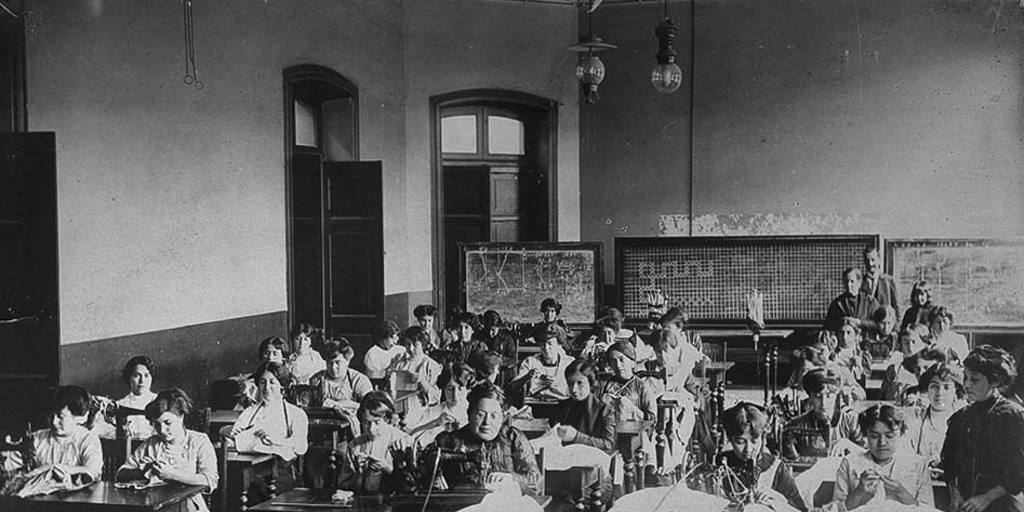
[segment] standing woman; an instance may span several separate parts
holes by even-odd
[[[1004,350],[988,345],[979,345],[964,360],[964,386],[967,397],[972,404],[951,416],[942,454],[942,465],[945,479],[950,489],[950,510],[968,512],[1019,512],[1024,510],[1024,498],[1021,494],[1024,489],[1024,408],[1002,396],[999,389],[1011,382],[1016,374],[1013,358]]]

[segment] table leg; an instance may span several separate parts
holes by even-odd
[[[642,490],[645,488],[646,470],[646,465],[647,453],[641,449],[637,449],[635,457],[636,463],[636,472],[637,476],[636,481],[636,490]],[[648,435],[647,432],[641,435]]]
[[[665,453],[666,445],[665,424],[666,408],[662,406],[658,408],[658,416],[655,428],[656,434],[656,466],[659,470],[663,468],[665,463]]]
[[[624,494],[628,494],[633,492],[636,490],[635,483],[635,464],[632,451],[622,452],[623,462],[623,480]]]

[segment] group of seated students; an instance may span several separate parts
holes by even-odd
[[[789,384],[801,398],[782,429],[779,448],[785,460],[805,463],[829,456],[843,457],[835,477],[834,503],[848,510],[886,499],[909,505],[934,506],[932,479],[948,483],[950,511],[984,511],[1024,510],[1024,407],[1011,386],[1018,372],[1014,358],[1003,349],[983,344],[969,350],[966,338],[952,331],[953,314],[945,307],[931,304],[929,283],[917,282],[911,293],[911,305],[898,324],[894,305],[881,305],[867,290],[859,270],[849,268],[843,275],[844,292],[829,307],[824,324],[813,343],[795,351],[796,366]],[[866,382],[873,368],[885,368],[878,400],[866,404]]]
[[[356,352],[344,337],[327,338],[317,327],[302,323],[293,330],[290,344],[278,337],[265,338],[257,348],[261,363],[248,377],[238,405],[238,420],[220,433],[237,450],[272,454],[278,459],[278,490],[297,485],[301,470],[319,486],[381,493],[405,485],[396,469],[416,453],[418,484],[438,489],[476,488],[515,483],[524,494],[537,494],[542,474],[530,441],[510,420],[534,399],[558,403],[549,423],[561,443],[587,445],[611,454],[615,449],[617,428],[627,420],[645,420],[644,451],[654,454],[652,421],[657,417],[658,399],[674,400],[677,424],[662,469],[672,470],[683,463],[701,402],[694,369],[705,361],[699,338],[685,331],[686,315],[677,307],[658,312],[645,336],[625,327],[622,312],[609,307],[587,332],[574,333],[559,318],[561,304],[551,297],[540,303],[541,319],[525,332],[508,328],[496,310],[477,315],[457,311],[441,333],[434,327],[438,309],[425,304],[414,309],[418,324],[402,330],[392,321],[381,322],[372,332],[373,343],[363,359],[364,373],[349,366]],[[895,303],[882,305],[863,289],[864,276],[855,268],[843,273],[844,292],[828,308],[823,329],[809,346],[800,349],[790,385],[800,398],[775,439],[772,426],[781,409],[742,402],[720,415],[725,447],[723,460],[739,477],[726,485],[744,485],[759,503],[785,503],[799,511],[811,508],[796,488],[789,463],[809,458],[843,457],[835,477],[834,502],[847,511],[887,498],[908,505],[933,503],[932,478],[943,478],[950,490],[951,511],[1024,510],[1024,409],[1006,388],[1016,375],[1016,363],[1006,351],[985,344],[969,350],[965,337],[952,332],[952,312],[931,304],[928,283],[918,283],[911,292],[911,305],[898,324]],[[208,436],[184,428],[192,401],[179,389],[151,392],[155,364],[146,356],[129,359],[121,375],[130,391],[116,405],[145,411],[145,421],[130,419],[125,428],[129,435],[145,439],[116,474],[119,479],[157,478],[217,488],[216,454]],[[110,435],[110,425],[89,419],[91,398],[83,388],[65,385],[54,396],[51,428],[34,434],[34,458],[27,467],[99,475],[103,457],[97,435]],[[354,437],[344,445],[333,481],[326,481],[325,456],[309,446],[306,407],[333,410],[348,420]],[[881,402],[862,407],[873,362],[888,362]],[[538,353],[519,361],[519,343],[535,343]],[[297,385],[312,391],[307,403],[296,400]],[[202,498],[190,502],[196,511],[206,509]],[[656,471],[651,459],[640,476]]]

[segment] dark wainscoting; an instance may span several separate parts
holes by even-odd
[[[170,387],[181,387],[199,405],[205,405],[210,382],[228,376],[251,371],[256,367],[258,344],[263,338],[274,335],[287,337],[287,311],[277,312],[180,327],[171,329],[60,346],[61,383],[80,385],[95,394],[119,398],[128,391],[120,378],[121,368],[126,361],[136,355],[147,355],[153,359],[155,366],[153,389],[157,391]]]

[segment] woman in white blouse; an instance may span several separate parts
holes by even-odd
[[[259,366],[252,376],[256,386],[256,402],[243,410],[226,436],[232,440],[237,451],[242,452],[269,453],[278,456],[277,487],[280,492],[292,488],[297,469],[292,463],[297,457],[306,453],[308,446],[308,419],[306,413],[300,408],[287,402],[284,398],[284,391],[290,383],[290,374],[280,363],[268,362]]]
[[[911,506],[922,505],[934,507],[934,499],[929,468],[927,459],[914,453],[904,441],[905,424],[900,412],[891,405],[885,404],[872,406],[860,414],[858,423],[869,447],[867,451],[850,453],[842,459],[837,473],[833,501],[845,506],[846,510],[852,510],[877,500],[888,500]]]

